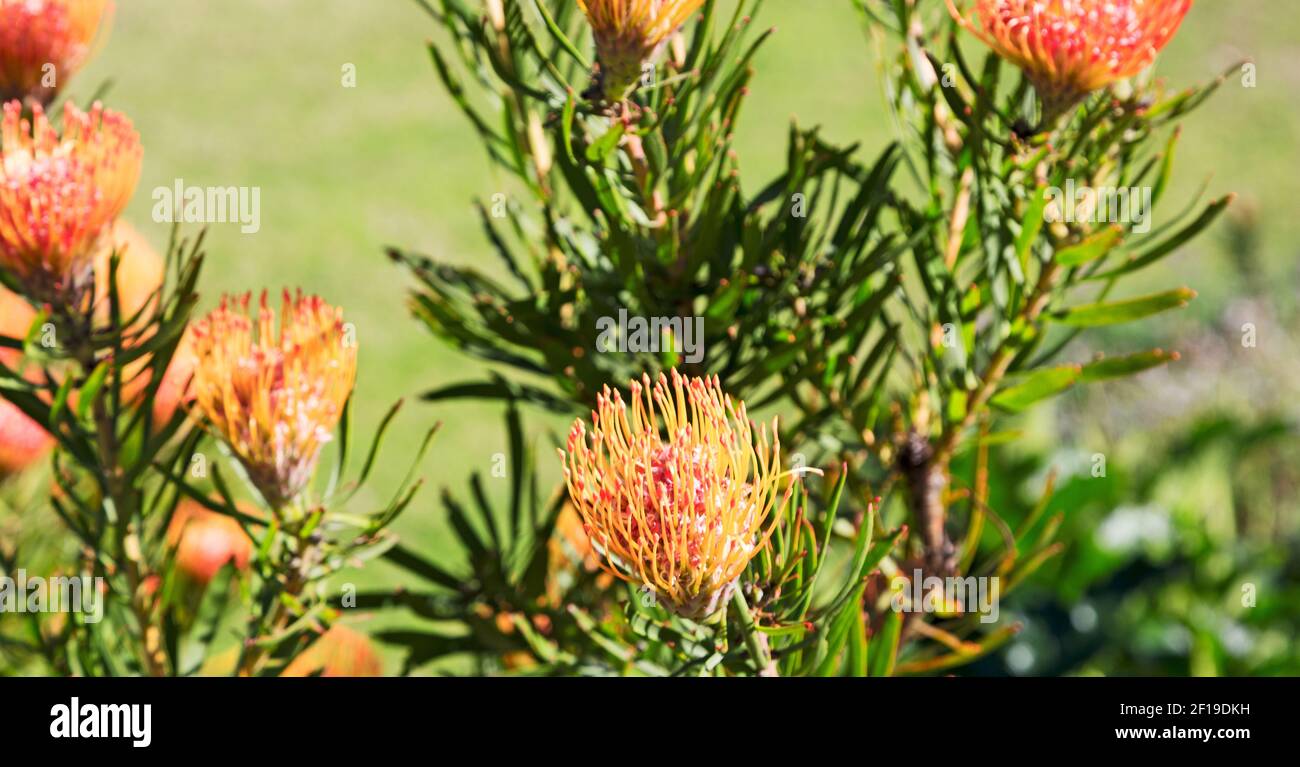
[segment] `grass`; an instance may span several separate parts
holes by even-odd
[[[133,117],[147,146],[144,176],[128,217],[159,247],[167,240],[167,226],[150,222],[151,190],[183,178],[188,185],[261,187],[262,228],[256,235],[241,234],[237,225],[216,225],[210,233],[204,304],[211,305],[221,292],[299,285],[343,306],[362,344],[362,370],[357,392],[358,434],[367,435],[391,402],[445,383],[474,377],[482,366],[442,347],[409,318],[404,307],[405,277],[381,255],[384,244],[401,244],[439,257],[494,268],[469,203],[506,187],[436,79],[423,43],[435,26],[411,0],[233,0],[179,5],[168,0],[120,2],[112,36],[96,60],[71,86],[74,97],[83,99],[110,76],[114,83],[107,102]],[[1175,88],[1211,79],[1238,58],[1252,57],[1258,64],[1258,86],[1248,90],[1235,78],[1186,126],[1177,179],[1184,201],[1208,177],[1210,194],[1241,193],[1238,209],[1253,214],[1278,302],[1292,301],[1300,219],[1292,212],[1300,193],[1297,89],[1300,85],[1300,9],[1274,0],[1241,0],[1231,3],[1199,3],[1161,62],[1160,72]],[[874,155],[892,137],[873,48],[849,0],[770,1],[758,22],[779,29],[759,58],[750,100],[737,131],[738,150],[750,185],[778,170],[790,118],[825,126],[825,135],[839,143],[862,142],[864,156]],[[377,469],[374,487],[393,488],[406,471],[411,445],[435,418],[447,422],[421,472],[435,488],[463,489],[469,471],[489,469],[492,455],[506,448],[496,409],[475,404],[435,407],[410,402],[389,443],[392,453]],[[1239,288],[1225,253],[1223,236],[1202,239],[1144,279],[1150,285],[1188,284],[1203,295],[1190,319],[1212,317]],[[435,493],[427,491],[399,527],[423,548],[437,547],[443,527]],[[357,88],[341,87],[344,65],[356,66]],[[1187,317],[1154,326],[1154,334],[1166,333]]]

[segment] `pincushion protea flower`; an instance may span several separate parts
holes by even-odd
[[[219,308],[192,326],[192,349],[196,358],[191,387],[195,407],[205,415],[213,431],[229,445],[266,501],[277,511],[302,493],[313,475],[322,446],[330,440],[355,383],[356,351],[342,320],[342,312],[314,296],[292,295],[284,291],[279,328],[264,292],[255,318],[249,314],[250,295],[223,298]]]
[[[593,32],[606,97],[615,100],[623,99],[640,77],[643,64],[656,56],[661,45],[703,4],[704,0],[577,0],[586,15]]]
[[[76,305],[92,290],[93,255],[100,238],[128,203],[139,179],[143,148],[129,118],[95,104],[88,114],[69,103],[63,110],[64,133],[60,138],[39,106],[34,108],[31,121],[23,119],[21,102],[6,102],[0,130],[0,267],[12,273],[29,297],[41,302]]]
[[[62,82],[72,75],[87,59],[103,19],[112,6],[108,0],[0,0],[0,97],[5,100],[31,97],[41,103],[47,103]]]
[[[964,15],[951,0],[946,0],[953,16],[1004,58],[1019,66],[1030,78],[1043,101],[1045,122],[1050,122],[1080,102],[1089,93],[1122,79],[1134,76],[1150,65],[1177,31],[1193,0],[974,0],[974,17]]]
[[[663,374],[652,387],[648,376],[630,385],[631,413],[618,392],[605,388],[592,415],[592,431],[589,435],[581,418],[574,423],[561,454],[569,494],[582,519],[588,537],[602,555],[601,566],[613,575],[648,586],[677,613],[696,620],[713,615],[731,594],[747,563],[764,547],[776,524],[776,515],[771,515],[782,476],[775,422],[770,446],[765,425],[756,439],[742,402],[737,407],[721,390],[717,379],[685,378],[673,370],[671,386]]]

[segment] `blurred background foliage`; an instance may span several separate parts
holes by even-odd
[[[1078,389],[1024,418],[1021,439],[993,450],[993,504],[1010,522],[1030,513],[1050,476],[1058,489],[1049,512],[1066,511],[1062,539],[1073,545],[1003,606],[1003,617],[1027,624],[1017,642],[961,673],[1300,674],[1300,492],[1300,396],[1300,218],[1292,212],[1300,193],[1300,104],[1300,8],[1270,0],[1198,3],[1157,69],[1176,88],[1207,81],[1241,57],[1257,64],[1256,88],[1231,79],[1211,104],[1186,122],[1170,209],[1179,210],[1207,182],[1210,194],[1239,193],[1230,221],[1124,287],[1132,295],[1179,282],[1201,294],[1189,309],[1088,339],[1097,348],[1160,346],[1182,352],[1182,362],[1126,382]],[[383,257],[383,246],[397,244],[493,272],[498,269],[471,203],[518,191],[488,161],[468,125],[437,81],[423,43],[434,28],[408,0],[230,0],[217,4],[132,0],[119,4],[111,42],[68,92],[82,101],[111,75],[116,81],[105,100],[134,117],[146,147],[144,176],[127,218],[161,249],[168,229],[150,222],[151,190],[183,178],[187,184],[257,186],[262,189],[262,231],[246,236],[233,224],[210,230],[203,310],[223,291],[293,282],[341,306],[358,328],[362,364],[355,401],[360,434],[371,432],[391,401],[474,376],[476,363],[433,341],[410,319],[402,296],[404,275]],[[746,178],[757,184],[780,169],[791,117],[838,143],[861,142],[865,161],[895,136],[881,88],[876,52],[848,0],[782,0],[768,3],[757,23],[779,30],[761,52],[736,147]],[[423,473],[438,487],[461,492],[473,471],[489,475],[494,455],[509,450],[498,407],[459,401],[424,414],[447,422]],[[451,550],[445,509],[429,496],[397,526],[426,551]],[[354,577],[361,589],[401,584],[398,570],[373,565]],[[393,486],[407,470],[406,456],[376,466],[376,487]],[[398,420],[389,440],[415,445],[426,417]],[[544,448],[559,422],[529,421],[529,438]],[[542,458],[543,486],[558,478],[558,466]],[[373,634],[399,618],[386,616],[360,625]],[[357,87],[341,87],[345,64],[356,65]],[[491,479],[485,492],[497,498],[508,491],[506,481]],[[1241,344],[1247,322],[1257,330],[1254,348]],[[1105,459],[1105,476],[1094,476],[1098,454]]]

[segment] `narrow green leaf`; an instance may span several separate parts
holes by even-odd
[[[1173,162],[1175,157],[1177,144],[1181,136],[1181,126],[1177,126],[1172,132],[1160,159],[1161,163],[1159,173],[1153,187],[1152,200],[1152,206],[1157,205],[1162,198],[1165,190],[1172,175]]]
[[[1019,382],[1004,389],[993,398],[992,405],[1011,412],[1021,412],[1032,404],[1057,395],[1072,386],[1080,379],[1082,368],[1076,364],[1039,370],[1027,375]]]
[[[1092,280],[1107,280],[1140,270],[1175,252],[1212,224],[1233,202],[1235,195],[1229,195],[1211,203],[1198,218],[1186,227],[1150,249],[1134,257],[1129,261],[1115,268],[1091,277]]]
[[[830,622],[830,626],[827,635],[827,653],[815,671],[815,676],[833,676],[838,671],[843,651],[850,642],[854,626],[862,612],[861,602],[865,589],[865,584],[860,584],[853,592],[852,597],[843,605]]]
[[[1151,351],[1124,356],[1104,359],[1088,364],[1083,367],[1081,380],[1087,383],[1130,376],[1172,361],[1177,361],[1180,357],[1178,353],[1157,349]]]
[[[868,675],[874,677],[886,677],[891,675],[894,669],[902,625],[902,613],[894,610],[889,610],[884,615],[881,628],[872,639],[869,650],[868,667]]]
[[[214,640],[230,605],[232,593],[232,581],[238,577],[237,569],[230,562],[219,570],[207,587],[197,610],[192,630],[186,638],[186,646],[182,646],[181,675],[189,675],[197,672],[211,652]]]
[[[1120,241],[1124,230],[1118,226],[1111,226],[1094,233],[1080,242],[1057,251],[1055,260],[1063,266],[1072,267],[1082,265],[1106,256]]]
[[[586,159],[592,163],[603,164],[609,156],[617,147],[625,131],[623,123],[614,123],[607,132],[588,147],[586,153]]]
[[[1078,327],[1096,327],[1131,322],[1173,309],[1184,308],[1197,294],[1187,287],[1161,293],[1122,301],[1084,305],[1061,311],[1053,315],[1053,319],[1060,324]]]
[[[870,644],[868,640],[866,614],[864,610],[858,609],[855,613],[855,618],[851,631],[845,666],[845,675],[852,677],[865,677],[868,673],[869,651]]]
[[[1046,185],[1037,191],[1025,213],[1024,217],[1021,223],[1021,230],[1016,242],[1016,250],[1017,258],[1023,269],[1027,269],[1028,261],[1033,245],[1042,229],[1045,219],[1046,208],[1048,201],[1048,191]]]
[[[573,152],[572,140],[573,128],[573,121],[575,117],[576,101],[576,95],[571,89],[567,95],[561,120],[562,140],[565,153],[571,163],[578,164]]]
[[[98,396],[107,378],[111,365],[109,360],[103,360],[91,373],[79,392],[77,406],[77,414],[79,418],[84,419],[94,401]]]
[[[445,570],[422,558],[408,549],[399,545],[390,549],[384,553],[383,559],[413,574],[438,585],[454,591],[461,589],[461,581]]]
[[[535,0],[535,4],[548,30],[559,46],[566,52],[585,70],[589,70],[592,66],[556,22],[543,0]]]
[[[356,489],[362,487],[366,482],[374,466],[385,435],[389,427],[404,403],[404,400],[398,399],[390,408],[381,420],[374,436],[361,472],[356,482]]]
[[[53,428],[53,425],[58,422],[66,409],[71,392],[72,386],[72,377],[68,376],[61,384],[57,391],[51,406],[49,416],[49,428]]]

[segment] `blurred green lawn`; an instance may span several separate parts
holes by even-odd
[[[405,276],[382,256],[384,244],[404,245],[442,258],[494,267],[469,203],[508,187],[441,88],[423,45],[434,26],[412,0],[225,0],[219,3],[177,3],[172,0],[122,0],[108,45],[72,86],[73,97],[84,99],[106,78],[114,79],[107,101],[132,116],[147,146],[144,176],[128,217],[158,246],[166,244],[168,225],[150,222],[151,190],[183,178],[188,185],[261,186],[262,227],[256,235],[241,234],[237,225],[216,225],[209,233],[205,307],[222,292],[300,285],[340,305],[358,328],[363,358],[356,400],[359,434],[365,438],[391,402],[448,382],[475,377],[480,365],[440,346],[405,313]],[[1208,178],[1210,196],[1235,191],[1258,218],[1267,268],[1279,302],[1295,301],[1300,147],[1300,6],[1275,0],[1198,3],[1161,63],[1160,72],[1175,88],[1208,80],[1242,57],[1258,63],[1258,88],[1248,89],[1232,77],[1213,102],[1187,123],[1175,182],[1184,201]],[[738,151],[751,189],[780,167],[790,117],[805,125],[824,124],[826,137],[841,143],[862,141],[864,157],[874,155],[891,137],[874,50],[849,0],[770,0],[757,23],[779,27],[757,62],[758,72],[738,130]],[[398,527],[426,548],[437,545],[442,516],[436,494],[446,487],[460,493],[471,470],[487,471],[493,454],[505,450],[497,409],[473,404],[432,407],[411,401],[389,443],[390,451],[372,485],[391,489],[404,476],[413,444],[426,425],[439,418],[446,424],[422,470],[431,485]],[[1221,232],[1188,248],[1143,280],[1148,285],[1188,284],[1203,295],[1192,312],[1153,326],[1157,335],[1190,318],[1211,316],[1237,289]],[[341,88],[342,67],[356,65],[357,88]]]

